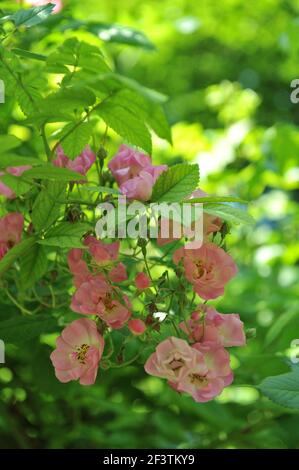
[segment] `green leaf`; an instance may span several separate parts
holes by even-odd
[[[118,104],[113,99],[106,99],[97,109],[97,111],[108,126],[127,141],[127,142],[142,148],[148,153],[151,154],[152,148],[151,136],[144,122],[128,109]]]
[[[81,189],[86,190],[92,192],[110,194],[117,195],[121,195],[120,191],[116,189],[108,187],[103,186],[99,186],[91,187],[85,185],[81,187],[83,188]]]
[[[11,318],[7,320],[0,322],[0,338],[7,344],[13,344],[17,345],[30,340],[44,333],[52,332],[57,329],[57,320],[49,315],[37,315],[30,317],[24,317],[20,316],[17,318]]]
[[[43,163],[42,161],[36,158],[28,157],[24,157],[19,155],[9,154],[1,155],[0,153],[0,168],[5,168],[13,166],[19,166],[28,165],[33,166],[37,165],[42,165]]]
[[[49,182],[44,189],[41,190],[34,203],[32,213],[32,220],[33,224],[37,230],[45,230],[53,224],[57,219],[60,215],[61,206],[59,200],[63,198],[65,194],[66,188],[66,184],[59,182],[55,181],[53,182]]]
[[[32,249],[33,245],[37,242],[35,237],[31,237],[31,238],[26,239],[21,242],[8,251],[8,253],[1,259],[0,264],[0,275],[2,275],[6,270],[10,268],[13,263],[21,256],[25,254],[28,250]]]
[[[27,178],[34,178],[44,180],[52,180],[68,182],[69,181],[81,181],[86,178],[82,175],[69,169],[65,168],[56,167],[50,164],[45,164],[40,167],[27,170],[25,174]]]
[[[282,406],[299,409],[299,368],[293,368],[292,372],[272,377],[269,377],[262,381],[262,382],[258,387],[264,395],[276,403]]]
[[[25,76],[20,79],[24,86],[21,86],[17,81],[16,84],[15,95],[19,105],[23,112],[27,117],[30,113],[37,112],[38,108],[38,103],[40,104],[43,100],[41,91],[45,87],[46,81],[41,77],[35,76],[37,75],[33,72]]]
[[[40,108],[42,112],[44,112],[50,109],[63,109],[63,112],[72,111],[82,108],[82,109],[87,107],[93,105],[96,99],[95,95],[92,91],[85,87],[73,86],[68,86],[70,87],[65,87],[56,92],[49,95],[40,103]]]
[[[248,204],[248,201],[243,200],[237,197],[229,196],[206,196],[204,197],[194,198],[190,199],[186,199],[185,202],[203,203],[213,203],[232,202],[237,202],[243,204]]]
[[[135,91],[127,89],[123,89],[115,93],[108,102],[123,106],[127,111],[132,112],[149,126],[160,138],[165,139],[172,144],[171,131],[161,104],[151,100],[143,95]]]
[[[18,147],[22,144],[22,143],[23,142],[13,135],[1,135],[0,138],[0,155],[14,149]],[[1,155],[0,157],[1,159]]]
[[[17,55],[21,57],[37,60],[45,62],[47,59],[47,57],[45,55],[34,53],[33,52],[18,48],[13,48],[12,51],[13,52]]]
[[[43,245],[54,246],[58,246],[64,248],[81,248],[85,246],[80,242],[83,235],[90,230],[90,225],[83,223],[76,223],[74,224],[66,222],[63,222],[58,225],[52,229],[48,231],[44,239],[38,241],[39,244]]]
[[[8,173],[3,174],[5,175],[0,176],[0,181],[2,182],[11,189],[12,189],[17,196],[23,195],[31,189],[31,184],[23,180],[22,176],[17,177]],[[24,177],[25,179],[26,172],[24,173]]]
[[[289,323],[295,318],[298,316],[298,308],[296,307],[294,308],[289,310],[280,315],[268,330],[265,337],[264,346],[265,348],[271,344],[276,338],[278,338],[287,325]]]
[[[154,44],[149,40],[143,32],[134,29],[126,26],[122,26],[117,24],[97,23],[87,23],[87,30],[94,34],[101,39],[106,42],[110,42],[129,45],[143,48],[149,50],[154,50],[155,48]]]
[[[207,203],[204,207],[204,212],[219,217],[225,221],[234,223],[238,224],[242,223],[244,224],[251,225],[255,223],[254,218],[245,210],[231,206],[232,205],[225,204]]]
[[[26,252],[20,261],[21,283],[23,290],[32,286],[43,276],[47,269],[48,264],[46,251],[43,247],[36,243],[31,249]]]
[[[93,131],[93,127],[91,123],[81,123],[73,132],[69,132],[75,127],[76,123],[70,123],[65,126],[55,137],[61,139],[61,144],[66,155],[71,159],[76,157],[82,152],[84,148],[88,143]],[[64,138],[65,134],[68,136]],[[82,175],[81,178],[82,181]]]
[[[16,27],[23,26],[29,28],[38,24],[46,20],[53,10],[56,5],[49,3],[46,5],[40,6],[27,9],[22,9],[11,15],[8,15],[2,18],[1,17],[1,21],[13,21]]]
[[[169,168],[169,169],[161,174],[154,185],[151,200],[153,202],[180,202],[189,195],[197,188],[199,180],[199,169],[197,164],[190,165],[188,164],[179,164]]]
[[[110,70],[104,59],[100,49],[83,41],[80,41],[76,38],[69,38],[54,52],[47,57],[48,72],[59,73],[65,73],[69,70],[66,66],[72,66],[76,69],[81,67],[85,70],[99,74],[102,73],[109,72]]]

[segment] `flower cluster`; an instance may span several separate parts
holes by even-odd
[[[152,375],[167,379],[170,386],[179,392],[185,392],[191,395],[196,402],[206,402],[220,394],[224,387],[230,384],[234,378],[231,370],[229,354],[224,347],[237,346],[243,346],[246,342],[242,323],[238,314],[220,314],[214,308],[201,304],[187,322],[181,322],[180,327],[186,334],[190,343],[183,339],[171,337],[159,344],[154,353],[150,356],[145,365],[145,370]]]
[[[63,148],[60,146],[58,147],[56,152],[57,156],[52,162],[54,166],[62,168],[67,168],[84,176],[85,176],[88,171],[96,160],[96,156],[88,144],[83,150],[79,156],[72,160],[65,154]],[[10,167],[6,168],[4,172],[0,170],[0,177],[7,173],[16,177],[19,177],[23,175],[23,173],[32,168],[30,165],[19,165],[21,166]],[[14,199],[16,196],[13,190],[7,185],[0,180],[0,193],[4,196],[9,199]]]
[[[57,339],[57,348],[50,354],[56,376],[62,383],[77,380],[83,385],[90,385],[95,382],[100,364],[107,368],[113,359],[119,365],[125,365],[124,352],[127,342],[135,341],[142,352],[145,343],[153,349],[144,366],[147,374],[166,379],[174,391],[191,395],[196,402],[206,402],[217,396],[233,379],[229,353],[226,348],[246,345],[243,324],[238,314],[222,314],[206,303],[224,294],[225,286],[237,274],[237,268],[231,256],[220,246],[213,242],[215,234],[222,231],[223,221],[216,217],[203,213],[203,243],[197,244],[189,241],[184,245],[183,239],[177,239],[180,247],[174,250],[172,255],[174,276],[170,276],[167,269],[158,279],[154,278],[147,257],[148,240],[137,240],[131,262],[138,261],[138,268],[134,279],[130,275],[130,271],[123,261],[120,241],[105,242],[98,239],[89,232],[84,235],[82,248],[71,248],[67,258],[69,270],[73,279],[73,290],[70,306],[71,311],[83,316],[68,325]],[[122,144],[119,151],[109,162],[106,181],[112,182],[111,173],[121,192],[130,199],[149,202],[156,179],[168,168],[164,165],[154,166],[150,157]],[[19,213],[10,213],[0,219],[0,259],[21,240],[25,218]],[[71,160],[59,145],[54,165],[72,170],[84,176],[95,162],[96,156],[88,145],[79,156]],[[118,351],[114,350],[113,331],[123,329],[124,342]],[[159,336],[170,318],[175,334],[161,341]],[[6,169],[8,173],[18,176],[31,167],[20,166]],[[157,243],[158,248],[177,238],[173,233],[165,240],[160,233]],[[16,197],[12,190],[2,184],[0,190],[8,198]],[[197,189],[190,195],[190,199],[201,198],[207,194]],[[135,298],[144,305],[140,314],[135,312]],[[163,303],[166,311],[159,320],[158,306]],[[161,232],[166,220],[159,218]],[[171,306],[174,299],[177,319]],[[108,351],[104,350],[105,342],[110,345]],[[188,307],[193,290],[193,301]],[[143,258],[138,258],[137,253],[142,253]],[[193,306],[198,295],[199,301]],[[195,228],[191,224],[190,233]],[[170,303],[164,299],[171,297]],[[171,227],[175,229],[175,221]]]

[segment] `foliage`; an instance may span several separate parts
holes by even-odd
[[[16,211],[26,214],[26,237],[1,259],[0,338],[7,337],[6,364],[0,367],[1,447],[26,448],[172,447],[189,448],[298,448],[298,371],[295,365],[290,372],[285,358],[294,356],[293,340],[299,337],[298,287],[298,165],[299,135],[297,109],[289,100],[290,82],[297,74],[297,6],[291,1],[274,0],[259,4],[222,1],[220,22],[218,5],[211,1],[195,3],[179,0],[175,9],[171,0],[143,2],[131,0],[124,10],[121,0],[106,2],[65,0],[63,11],[54,15],[48,6],[22,9],[12,2],[1,2],[0,77],[6,84],[6,103],[0,105],[0,168],[29,164],[32,168],[19,177],[6,173],[0,176],[0,181],[12,188],[18,198],[7,200],[1,197],[1,215]],[[61,384],[55,378],[49,358],[57,336],[63,328],[78,317],[69,307],[73,287],[65,259],[69,248],[82,246],[82,235],[94,228],[96,203],[118,193],[100,157],[88,175],[88,184],[73,184],[86,178],[69,168],[54,167],[52,163],[60,143],[70,158],[77,157],[89,141],[94,149],[106,148],[109,160],[123,141],[154,154],[155,163],[167,163],[171,169],[161,175],[154,188],[153,200],[183,201],[198,186],[198,165],[200,169],[200,186],[213,198],[205,200],[205,212],[228,221],[227,232],[216,237],[214,242],[226,247],[239,265],[239,275],[228,284],[225,296],[213,302],[219,311],[239,313],[247,328],[247,347],[231,349],[231,364],[235,374],[235,382],[211,403],[197,404],[177,394],[158,378],[146,376],[142,365],[152,350],[145,347],[139,362],[126,368],[102,368],[94,387],[80,387],[77,383]],[[148,256],[156,277],[163,279],[165,267],[158,265],[162,252],[155,248]],[[136,340],[129,343],[125,353],[128,361],[136,355]],[[120,347],[126,339],[120,331],[115,338],[116,347]],[[135,260],[126,257],[132,279]],[[168,330],[156,334],[157,341],[170,334]],[[134,302],[134,310],[139,311],[142,306],[138,298]],[[173,124],[171,136],[167,122]],[[167,263],[175,246],[171,245]],[[245,201],[251,201],[247,212]],[[31,233],[31,220],[36,231]]]

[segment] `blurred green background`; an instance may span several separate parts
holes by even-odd
[[[214,402],[196,405],[189,397],[179,396],[161,380],[147,376],[141,367],[101,371],[95,386],[86,388],[75,383],[63,385],[56,381],[49,359],[51,339],[46,336],[21,348],[7,347],[7,365],[0,367],[0,447],[28,448],[299,448],[299,413],[276,405],[254,388],[266,377],[288,371],[286,359],[291,353],[290,342],[299,337],[299,210],[299,104],[292,104],[290,82],[299,76],[299,0],[264,0],[260,2],[245,2],[241,0],[224,0],[220,3],[212,0],[169,0],[149,1],[131,0],[89,1],[65,0],[64,17],[131,26],[143,32],[156,46],[156,50],[106,42],[102,45],[113,60],[118,71],[170,97],[165,107],[173,129],[173,148],[159,140],[154,141],[154,162],[172,163],[185,160],[198,162],[201,170],[201,188],[210,193],[218,195],[237,195],[250,201],[250,211],[257,221],[254,227],[235,226],[228,238],[229,250],[239,266],[239,275],[228,285],[225,297],[216,303],[219,311],[239,313],[247,328],[256,328],[256,336],[249,340],[246,348],[231,349],[235,381]],[[45,38],[37,29],[27,34],[22,47],[43,53],[74,33],[64,28],[57,15],[48,26],[51,32]],[[84,39],[97,44],[102,42],[91,33],[78,32]],[[2,304],[4,318],[10,316],[9,308]],[[111,142],[111,153],[116,144]]]

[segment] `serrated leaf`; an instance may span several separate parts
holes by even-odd
[[[71,159],[77,157],[83,150],[89,141],[93,131],[93,127],[91,123],[81,123],[73,132],[69,132],[74,128],[75,123],[70,123],[65,126],[55,137],[61,139],[61,144],[66,155]],[[64,138],[65,134],[68,136]],[[81,178],[82,181],[82,175]]]
[[[160,138],[165,139],[172,144],[171,131],[161,104],[155,102],[135,91],[128,89],[122,89],[113,95],[109,100],[110,103],[114,103],[123,107],[128,111],[133,113],[147,124]]]
[[[42,161],[36,158],[27,157],[19,156],[21,155],[8,154],[2,155],[0,153],[0,168],[5,168],[13,166],[22,166],[27,165],[31,166],[42,165],[43,163]]]
[[[28,87],[27,86],[25,90],[17,84],[15,91],[15,95],[19,105],[24,114],[27,116],[37,110],[37,106],[36,103],[42,100],[42,96],[38,89],[32,86]]]
[[[152,148],[151,136],[144,122],[129,110],[118,104],[113,101],[110,102],[108,98],[98,107],[97,111],[107,125],[128,142],[143,149],[148,153],[151,154]]]
[[[97,74],[111,71],[110,70],[104,59],[100,49],[83,41],[80,41],[76,38],[69,38],[54,52],[48,56],[47,63],[50,72],[59,73],[64,73],[69,70],[64,66],[72,66],[76,68],[82,68],[88,71],[97,73]]]
[[[21,242],[8,251],[8,253],[1,259],[0,264],[0,275],[2,275],[6,270],[10,268],[13,263],[21,256],[25,254],[27,251],[31,249],[36,242],[36,238],[35,237],[31,237],[31,238],[26,239]]]
[[[45,55],[34,53],[30,51],[18,48],[14,48],[13,47],[12,52],[21,57],[27,58],[40,61],[45,62],[47,58]]]
[[[276,403],[282,406],[299,409],[299,369],[294,368],[291,372],[284,374],[264,379],[258,387],[264,395]]]
[[[32,286],[43,276],[47,269],[48,262],[46,252],[44,248],[38,244],[36,244],[29,250],[28,250],[20,260],[20,264],[21,284],[22,288],[25,289]]]
[[[186,164],[179,164],[169,168],[169,169],[161,174],[154,185],[151,200],[153,202],[181,202],[197,188],[199,180],[199,169],[197,164],[192,165]]]
[[[0,322],[0,336],[6,344],[13,344],[17,345],[30,340],[37,337],[41,334],[51,332],[57,330],[57,320],[49,315],[38,315],[30,317],[24,317],[20,316],[17,318],[11,318],[7,320]]]
[[[16,27],[23,26],[29,28],[38,24],[46,20],[53,10],[56,5],[49,3],[46,5],[40,6],[27,9],[20,9],[15,13],[1,18],[1,21],[13,21]]]
[[[68,86],[70,87],[65,87],[56,92],[49,95],[41,102],[40,107],[41,112],[45,112],[50,109],[63,109],[64,113],[70,110],[72,111],[90,106],[94,104],[96,98],[93,92],[87,88],[83,87],[75,86]]]
[[[230,205],[225,203],[221,204],[208,203],[204,205],[204,212],[219,217],[225,221],[239,224],[242,223],[250,225],[254,224],[255,222],[254,218],[245,210]]]
[[[66,222],[63,222],[58,225],[52,229],[48,231],[44,239],[38,241],[39,244],[43,245],[54,246],[58,246],[64,248],[81,248],[84,246],[81,241],[82,236],[88,231],[90,230],[90,225],[83,223],[76,223],[74,224]]]
[[[32,213],[32,220],[33,224],[37,230],[45,230],[53,224],[60,215],[61,206],[59,202],[60,199],[63,199],[66,189],[66,185],[61,182],[53,181],[55,182],[49,182],[44,189],[41,190],[34,203]]]
[[[4,175],[0,176],[0,181],[2,182],[11,189],[12,189],[16,196],[20,196],[24,194],[30,190],[31,188],[31,184],[23,180],[25,179],[22,178],[25,178],[26,172],[24,172],[24,177],[20,176],[19,177],[6,173]]]
[[[25,174],[27,178],[34,178],[44,180],[52,180],[64,182],[73,181],[81,181],[85,179],[85,177],[78,173],[73,171],[66,168],[56,167],[50,164],[45,164],[42,166],[38,167],[27,170]]]
[[[1,135],[0,138],[0,159],[2,158],[1,155],[6,152],[14,149],[18,147],[22,144],[22,141],[13,135]]]

